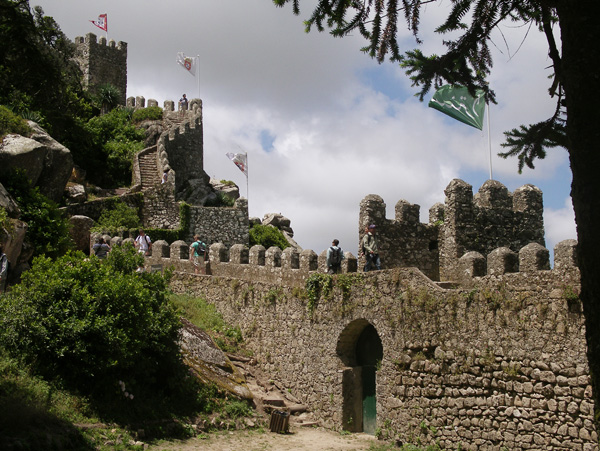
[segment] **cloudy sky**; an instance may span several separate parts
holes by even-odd
[[[243,196],[249,198],[250,216],[261,217],[274,211],[289,218],[299,245],[320,253],[336,237],[343,248],[357,254],[359,202],[368,194],[380,194],[387,206],[387,218],[394,219],[394,206],[400,198],[421,206],[421,222],[428,222],[428,209],[435,203],[444,201],[444,188],[456,177],[468,182],[476,192],[490,176],[490,151],[486,126],[482,132],[448,117],[418,101],[409,80],[398,65],[387,62],[380,65],[358,50],[366,44],[358,34],[337,40],[326,33],[304,33],[303,21],[311,14],[314,0],[302,0],[300,17],[293,15],[290,7],[276,8],[270,0],[126,0],[30,0],[31,6],[40,5],[71,39],[92,32],[101,37],[104,32],[88,22],[103,13],[108,13],[108,38],[128,43],[128,96],[177,101],[184,91],[189,98],[201,97],[204,107],[204,170],[213,177],[236,181]],[[494,68],[490,81],[499,101],[491,109],[491,164],[493,177],[512,191],[525,184],[534,184],[544,191],[546,245],[551,251],[557,242],[576,236],[570,197],[571,177],[567,153],[561,149],[551,151],[546,159],[536,163],[536,169],[517,173],[517,160],[497,157],[505,130],[546,119],[553,113],[554,104],[547,94],[550,62],[543,37],[535,28],[505,26],[494,38]],[[450,2],[428,5],[422,19],[423,51],[441,53],[440,37],[428,32],[445,17]],[[177,52],[199,57],[199,82],[176,63]],[[247,191],[246,178],[226,156],[226,152],[248,152],[249,182]],[[411,49],[417,46],[401,20],[401,48]]]

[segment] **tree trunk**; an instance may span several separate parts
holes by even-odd
[[[600,15],[600,2],[596,0],[565,0],[557,3],[562,42],[562,80],[566,95],[568,149],[573,177],[571,193],[577,227],[579,263],[581,274],[581,298],[586,327],[587,352],[597,419],[600,410],[600,230],[596,230],[600,225],[600,74],[594,67],[600,60],[600,27],[597,22]]]

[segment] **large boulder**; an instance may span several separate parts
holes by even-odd
[[[90,231],[96,221],[86,216],[80,215],[75,215],[69,218],[70,226],[70,235],[75,245],[75,249],[82,251],[87,254],[90,248]]]
[[[6,190],[0,182],[0,207],[4,208],[8,214],[9,217],[14,218],[18,218],[21,213],[19,208],[17,204],[10,194]]]
[[[253,395],[247,386],[245,377],[216,344],[207,333],[182,317],[182,332],[180,342],[184,360],[197,378],[206,383],[214,383],[219,389],[228,391],[241,399],[252,399]]]
[[[240,196],[239,192],[239,188],[236,184],[232,183],[223,183],[216,179],[210,179],[210,184],[216,193],[220,192],[225,196],[233,200],[237,200]]]
[[[32,128],[33,132],[30,138],[12,134],[6,136],[0,145],[0,177],[7,174],[12,169],[21,168],[25,170],[33,185],[39,187],[41,193],[55,202],[59,202],[62,198],[64,189],[71,175],[73,167],[73,159],[69,150],[55,140],[35,122],[28,121],[28,125]]]
[[[55,202],[59,202],[62,198],[65,187],[72,173],[74,167],[72,154],[67,148],[55,140],[43,129],[36,122],[28,121],[28,125],[32,128],[33,132],[31,138],[46,146],[47,151],[42,172],[37,183],[41,193]]]
[[[79,204],[83,203],[87,201],[87,195],[86,190],[84,185],[75,183],[69,183],[64,190],[64,194],[67,205]]]
[[[280,231],[285,232],[291,237],[293,237],[294,233],[292,228],[290,227],[291,221],[287,218],[279,213],[269,213],[264,215],[262,222],[262,225],[270,225],[279,229]]]
[[[14,134],[10,134],[5,136],[0,146],[0,177],[6,176],[11,170],[19,168],[25,170],[27,176],[33,185],[36,186],[44,168],[45,158],[47,153],[47,149],[44,145],[33,139]]]

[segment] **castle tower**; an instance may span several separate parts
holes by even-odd
[[[120,90],[119,104],[125,105],[126,100],[127,78],[127,43],[120,41],[116,45],[114,40],[108,41],[108,45],[105,37],[100,37],[98,42],[96,35],[92,33],[87,33],[85,37],[75,37],[76,48],[75,59],[83,73],[83,86],[95,94],[98,87],[106,84],[110,84],[116,87]]]

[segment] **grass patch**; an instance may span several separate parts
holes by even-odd
[[[193,297],[189,295],[172,294],[170,299],[182,315],[195,325],[206,331],[223,351],[238,354],[247,355],[248,351],[242,348],[243,337],[239,327],[232,327],[226,324],[222,317],[213,305],[209,303],[203,298]]]

